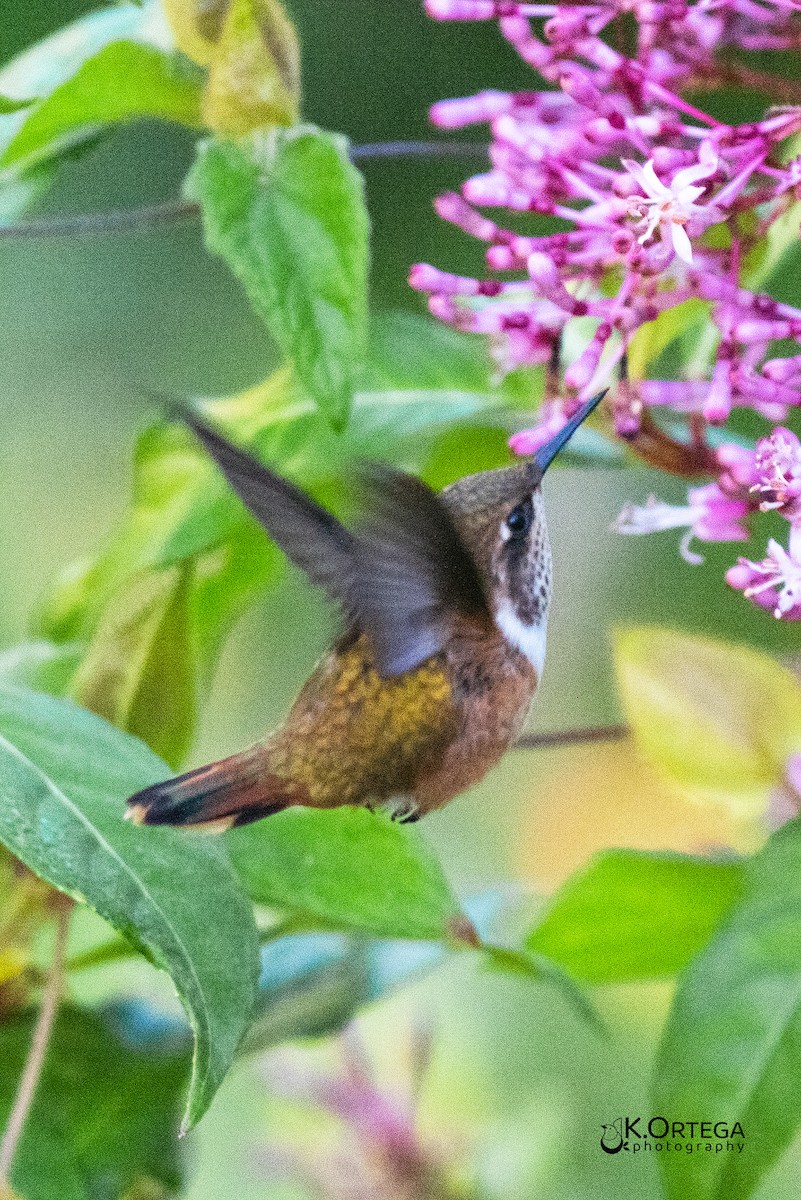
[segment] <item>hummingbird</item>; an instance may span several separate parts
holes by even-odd
[[[346,805],[388,808],[393,819],[412,823],[480,781],[501,758],[520,730],[543,672],[553,567],[541,487],[546,468],[606,393],[589,399],[555,436],[524,462],[463,477],[438,493],[412,475],[384,464],[366,464],[358,479],[364,514],[350,526],[189,412],[181,415],[244,504],[288,557],[341,608],[342,631],[304,685],[283,724],[244,751],[141,790],[129,798],[127,817],[146,825],[168,824],[217,831],[253,822],[297,805],[323,809]]]

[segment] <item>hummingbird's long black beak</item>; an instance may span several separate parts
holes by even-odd
[[[539,449],[533,456],[533,460],[542,475],[553,460],[571,438],[578,428],[597,406],[607,393],[608,389],[604,390],[585,402],[556,435]]]

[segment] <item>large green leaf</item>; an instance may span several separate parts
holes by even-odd
[[[206,839],[188,837],[170,829],[142,829],[123,821],[123,801],[131,792],[167,776],[168,768],[141,743],[74,705],[32,692],[0,686],[0,839],[18,858],[53,886],[86,903],[171,975],[192,1024],[196,1047],[186,1121],[191,1124],[201,1117],[230,1065],[248,1021],[254,996],[258,940],[250,907],[220,847]]]
[[[701,798],[709,797],[747,814],[762,810],[768,789],[781,780],[787,755],[801,748],[801,687],[793,674],[766,654],[744,646],[659,628],[638,628],[618,633],[614,655],[622,701],[639,747],[661,773],[684,790]]]
[[[436,320],[414,313],[399,310],[370,315],[370,352],[364,379],[365,390],[414,390],[449,391],[456,390],[487,394],[496,390],[499,396],[508,394],[509,376],[498,389],[492,383],[493,366],[488,353],[486,339],[482,337],[469,337]]]
[[[334,930],[359,930],[385,937],[475,942],[473,927],[463,913],[439,865],[419,835],[390,821],[387,817],[353,806],[327,811],[295,808],[226,835],[231,860],[254,901],[288,910],[293,915]]]
[[[550,909],[525,940],[528,949],[546,956],[577,977],[592,983],[609,983],[670,976],[682,970],[707,942],[737,899],[742,886],[744,867],[740,862],[715,862],[680,854],[654,854],[625,850],[610,850],[597,855],[586,869],[570,879],[558,892]]]
[[[177,1139],[182,1097],[189,1066],[187,1055],[170,1049],[138,1050],[126,1045],[103,1017],[67,1007],[57,1017],[34,1102],[17,1149],[11,1175],[12,1184],[28,1200],[115,1200],[138,1185],[146,1196],[148,1183],[154,1195],[177,1191],[182,1181]],[[5,1019],[0,1029],[0,1124],[6,1122],[30,1044],[34,1015],[26,1013]]]
[[[748,865],[742,898],[711,943],[692,963],[681,980],[660,1049],[655,1074],[654,1111],[671,1116],[741,1124],[746,1137],[743,1152],[666,1154],[662,1159],[668,1197],[673,1200],[746,1200],[795,1136],[801,1124],[801,1092],[797,1083],[801,1074],[801,823],[797,820],[779,830]]]
[[[200,92],[198,82],[177,66],[173,57],[153,47],[132,41],[118,41],[106,46],[80,66],[77,72],[32,109],[5,150],[0,165],[7,167],[48,156],[95,134],[99,127],[145,117],[159,118],[194,127],[201,125],[199,108]]]
[[[302,384],[332,424],[341,428],[347,420],[358,373],[366,352],[367,318],[368,225],[361,175],[350,162],[345,139],[306,125],[245,142],[210,140],[202,144],[188,183],[190,194],[201,202],[208,247],[223,257],[240,280],[284,355],[294,364]]]

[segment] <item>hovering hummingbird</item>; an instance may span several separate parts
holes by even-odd
[[[290,559],[341,606],[345,630],[315,668],[281,726],[243,752],[141,790],[128,800],[128,816],[137,822],[222,829],[243,825],[294,806],[388,805],[395,820],[415,821],[479,781],[498,762],[522,726],[542,673],[552,581],[552,563],[541,490],[543,472],[602,398],[604,392],[585,403],[563,429],[525,463],[466,476],[437,494],[417,478],[389,466],[372,464],[362,478],[365,516],[350,529],[293,484],[281,478],[189,413],[183,417],[249,510]]]

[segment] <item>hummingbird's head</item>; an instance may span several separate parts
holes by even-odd
[[[530,658],[539,674],[542,668],[546,622],[552,587],[552,561],[540,481],[528,462],[517,466],[488,471],[462,478],[444,490],[442,496],[465,544],[470,551],[481,575],[495,620],[510,642]]]
[[[583,405],[565,426],[529,460],[514,466],[484,472],[462,478],[444,490],[442,496],[461,535],[479,569],[496,623],[510,643],[527,656],[540,676],[544,660],[547,618],[552,590],[552,560],[541,487],[544,473],[557,454],[606,393],[602,393]]]

